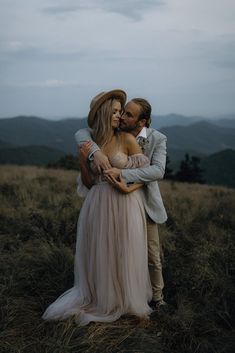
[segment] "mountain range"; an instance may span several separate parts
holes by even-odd
[[[0,164],[5,164],[28,165],[42,165],[42,166],[55,161],[61,158],[65,154],[63,151],[52,148],[47,146],[33,145],[28,145],[30,146],[14,147],[0,148]],[[1,147],[1,141],[0,144]]]
[[[210,118],[206,118],[201,116],[186,116],[178,114],[170,114],[166,115],[152,116],[152,127],[158,130],[164,127],[177,126],[188,126],[201,121],[207,122],[218,126],[235,128],[235,114],[228,115],[224,115],[219,117]]]
[[[12,118],[0,119],[0,164],[6,163],[25,164],[35,164],[40,165],[55,161],[65,154],[72,154],[76,155],[77,149],[74,137],[75,132],[79,129],[87,127],[86,118],[73,118],[54,121],[32,116],[31,117],[21,116]],[[210,165],[210,170],[213,170],[213,166],[220,160],[219,165],[228,163],[231,165],[228,161],[234,158],[235,142],[235,116],[225,116],[215,119],[211,119],[199,117],[188,117],[176,114],[172,114],[164,116],[153,116],[151,126],[157,129],[167,136],[167,145],[169,158],[173,166],[179,165],[179,161],[183,159],[187,151],[190,155],[198,156],[205,161],[206,165]],[[208,180],[212,178],[208,171]],[[213,173],[222,173],[214,170]],[[219,154],[223,151],[223,157]],[[226,165],[222,169],[226,170]],[[215,155],[213,158],[209,155]],[[229,176],[229,180],[233,177]]]
[[[235,149],[235,119],[219,119],[212,122],[205,119],[200,121],[195,121],[196,118],[186,117],[172,114],[164,117],[153,117],[152,122],[152,126],[156,128],[157,123],[161,125],[164,119],[166,126],[158,129],[168,137],[168,148],[171,152],[174,161],[177,157],[177,152],[180,154],[186,151],[203,155],[208,155],[228,148]],[[0,119],[0,148],[7,147],[13,147],[35,145],[46,146],[69,153],[76,154],[76,146],[74,138],[74,133],[79,129],[87,127],[86,119],[67,119],[56,121],[52,121],[36,117],[30,117],[20,116],[14,118]]]
[[[12,147],[34,145],[46,146],[64,151],[66,153],[76,153],[76,146],[74,138],[74,134],[77,130],[87,126],[86,119],[68,119],[57,121],[46,120],[44,118],[19,116],[17,117],[4,119],[0,119],[0,145],[7,142]]]

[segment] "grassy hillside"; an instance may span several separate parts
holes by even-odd
[[[75,193],[77,172],[28,167],[0,166],[0,225],[1,233],[0,252],[0,280],[1,286],[0,307],[0,353],[105,353],[131,353],[214,353],[233,353],[234,298],[235,292],[232,275],[234,274],[235,192],[227,188],[162,182],[160,186],[169,217],[167,223],[159,228],[165,255],[164,262],[165,296],[172,310],[167,314],[154,314],[149,321],[141,321],[133,317],[124,317],[116,322],[108,324],[93,323],[86,327],[80,328],[71,319],[64,322],[46,323],[41,320],[41,316],[47,306],[64,291],[73,285],[73,260],[76,236],[76,222],[82,202]]]

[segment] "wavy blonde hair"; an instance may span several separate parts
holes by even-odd
[[[91,134],[93,139],[100,147],[108,143],[111,139],[113,135],[112,120],[113,112],[113,108],[114,102],[118,101],[118,102],[122,103],[118,100],[119,99],[113,98],[106,100],[99,108],[96,113],[94,118],[94,122],[92,126],[92,132]]]

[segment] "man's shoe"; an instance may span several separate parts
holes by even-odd
[[[162,299],[158,300],[152,300],[149,304],[149,306],[154,310],[152,311],[167,312],[168,308],[168,304]]]

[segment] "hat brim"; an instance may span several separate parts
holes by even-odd
[[[107,100],[112,98],[120,100],[120,101],[123,107],[125,105],[127,97],[126,93],[122,90],[118,89],[115,89],[104,93],[97,101],[94,105],[90,111],[88,115],[88,123],[89,127],[92,127],[94,120],[95,115],[100,106]]]

